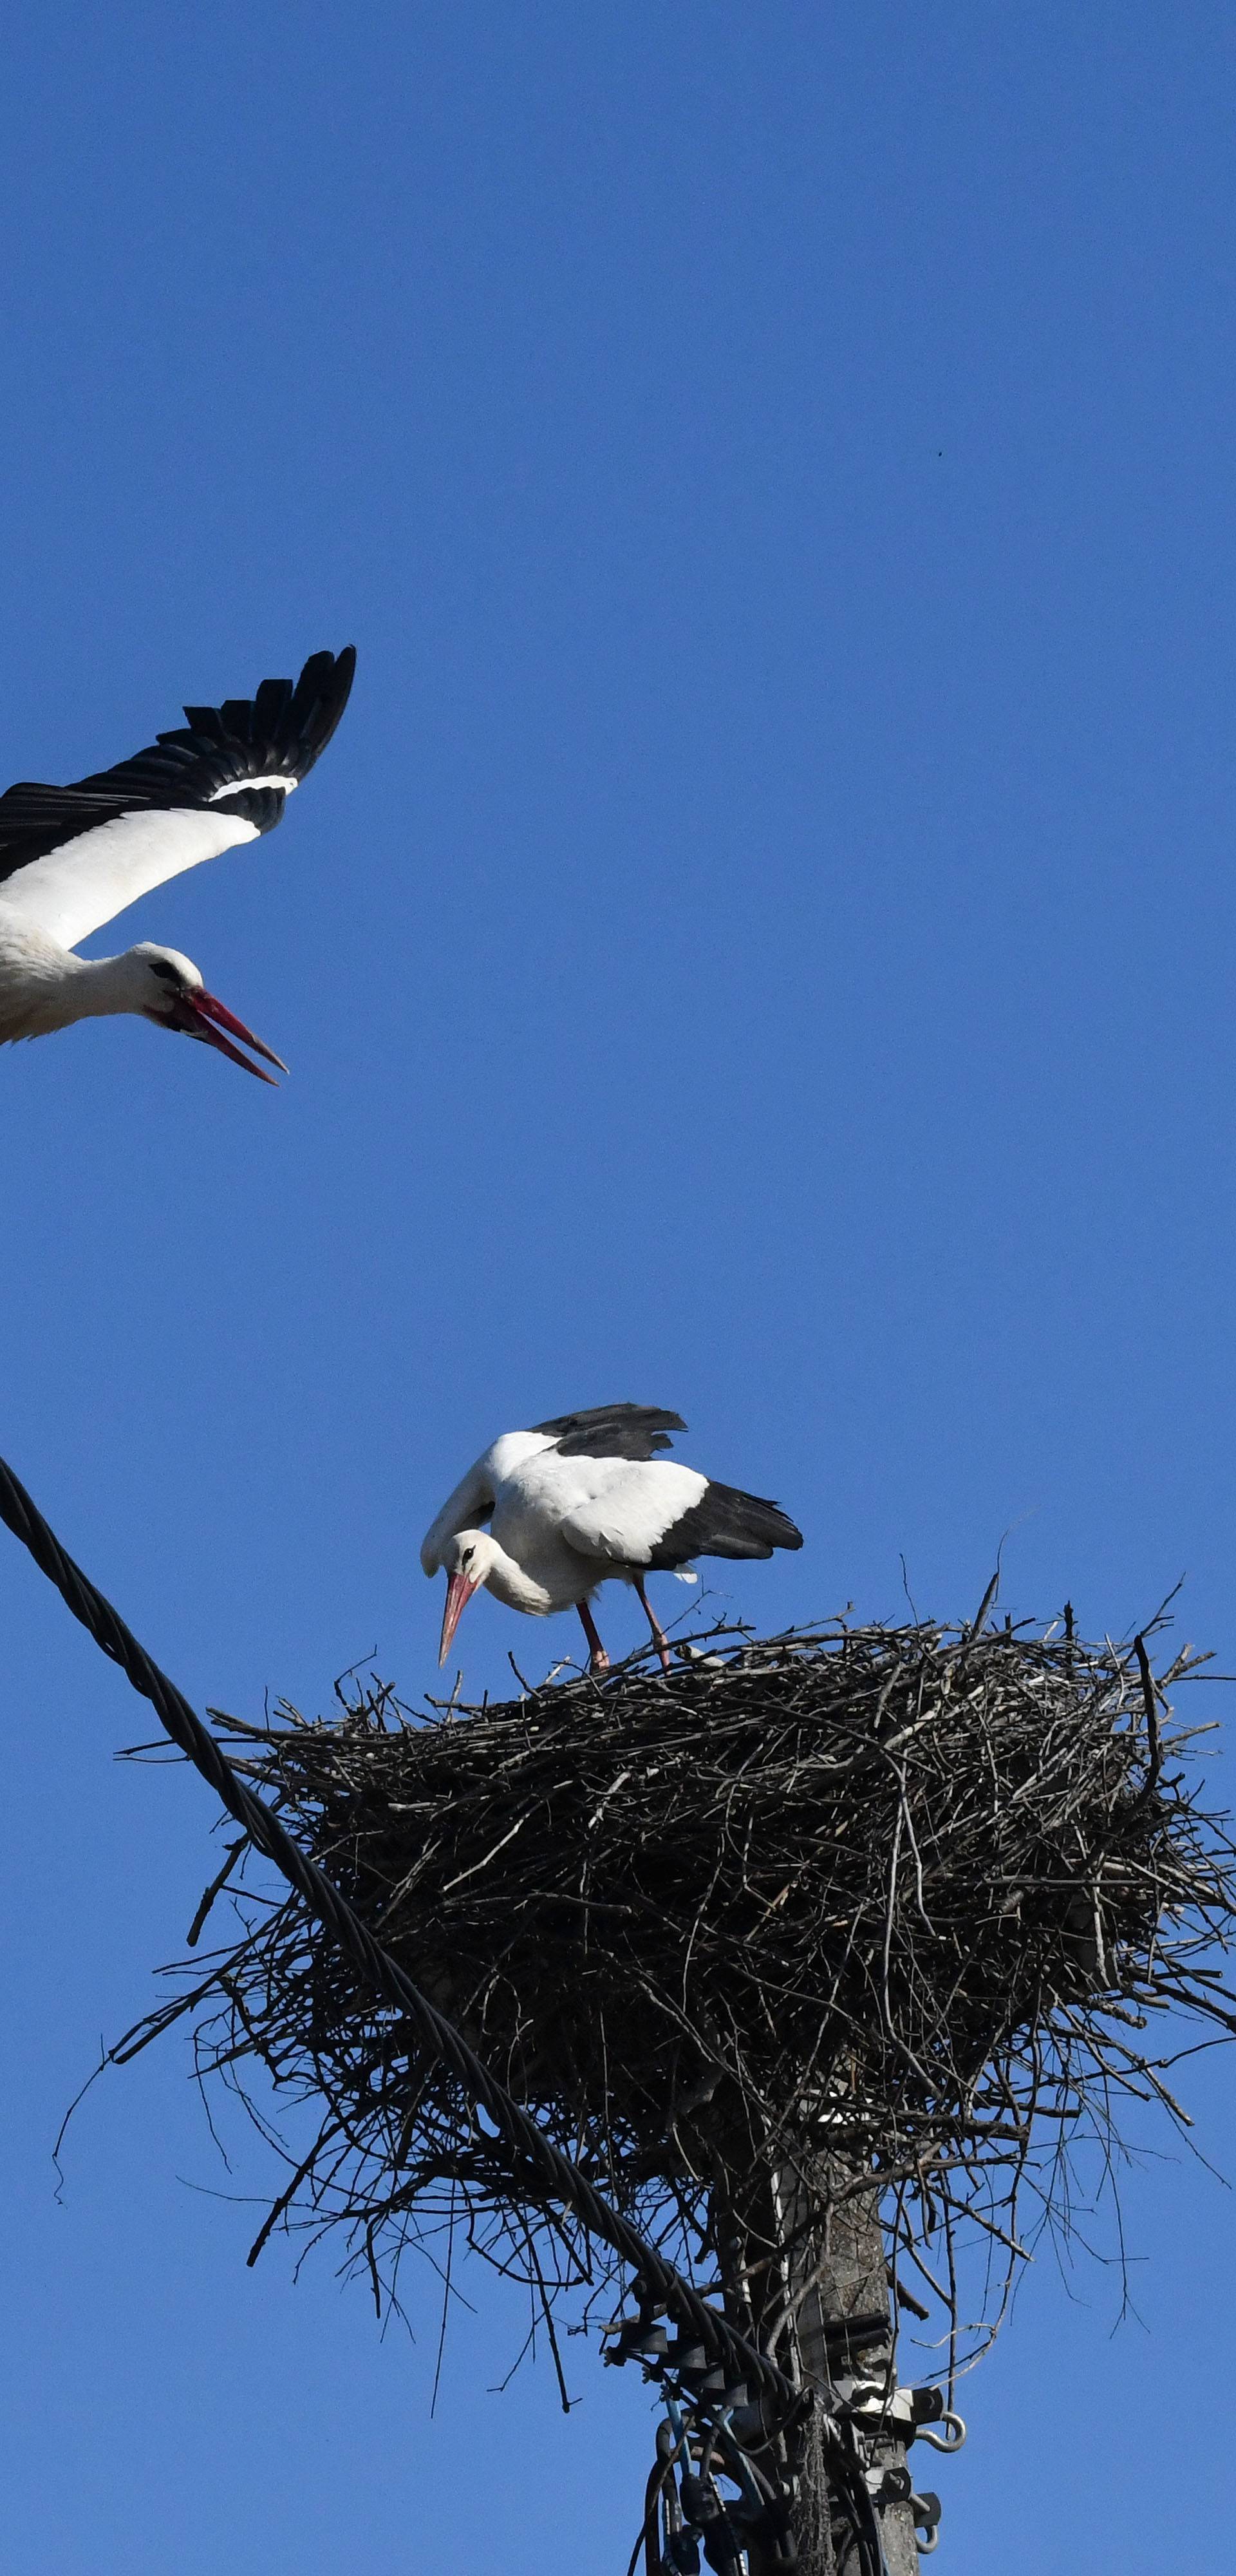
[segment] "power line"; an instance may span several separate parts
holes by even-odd
[[[117,1612],[68,1555],[12,1470],[0,1458],[0,1516],[56,1588],[75,1617],[154,1709],[170,1738],[193,1764],[255,1846],[278,1868],[334,1942],[357,1964],[379,1995],[411,2021],[424,2048],[445,2061],[472,2101],[486,2112],[511,2152],[513,2179],[524,2162],[583,2225],[635,2270],[647,2296],[739,2378],[757,2386],[785,2413],[801,2412],[804,2393],[699,2295],[629,2221],[607,2203],[575,2164],[561,2152],[366,1927],[346,1899],[233,1769],[220,1747],[179,1689],[146,1652]]]
[[[601,2241],[634,2270],[642,2311],[673,2316],[684,2341],[698,2338],[734,2381],[740,2379],[772,2400],[784,2425],[816,2405],[816,2424],[837,2498],[857,2546],[860,2576],[880,2576],[885,2566],[876,2517],[855,2448],[808,2388],[798,2386],[702,2298],[651,2243],[600,2195],[576,2165],[560,2151],[367,1928],[350,1904],[240,1777],[181,1691],[146,1652],[118,1613],[65,1550],[12,1469],[0,1458],[0,1517],[59,1591],[67,1607],[155,1712],[170,1738],[192,1763],[252,1842],[288,1880],[309,1911],[384,1999],[411,2021],[425,2049],[445,2061],[473,2103],[485,2110],[510,2151],[512,2179],[517,2185],[521,2161]]]

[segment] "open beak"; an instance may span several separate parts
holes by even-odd
[[[275,1087],[272,1076],[264,1072],[223,1035],[224,1030],[285,1074],[289,1070],[283,1061],[216,998],[203,989],[184,997],[188,1007],[189,1019],[181,1024],[186,1034],[207,1043],[243,1069]]]
[[[445,1608],[440,1640],[439,1666],[444,1664],[462,1613],[479,1584],[479,1578],[470,1578],[457,1571],[448,1578]]]

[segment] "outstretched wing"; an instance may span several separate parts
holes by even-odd
[[[355,665],[354,648],[312,655],[297,681],[266,679],[252,701],[227,701],[220,707],[185,707],[186,726],[159,735],[155,743],[112,768],[66,786],[22,781],[0,796],[0,901],[69,948],[163,881],[273,828],[281,820],[287,795],[307,773],[330,739],[347,703]]]
[[[670,1411],[626,1402],[579,1411],[529,1426],[534,1432],[554,1438],[562,1457],[580,1456],[645,1461],[672,1445],[666,1434],[688,1428],[681,1417]]]

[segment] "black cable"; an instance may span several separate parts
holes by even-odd
[[[633,2269],[644,2294],[731,2366],[731,2375],[762,2387],[788,2417],[802,2412],[805,2394],[700,2296],[635,2228],[606,2202],[575,2165],[551,2141],[372,1935],[343,1896],[239,1776],[183,1694],[150,1658],[119,1615],[65,1551],[8,1464],[0,1458],[0,1515],[96,1642],[154,1709],[170,1738],[191,1761],[253,1843],[283,1874],[330,1937],[356,1962],[378,1993],[412,2022],[425,2049],[444,2060],[473,2102],[485,2109],[512,2153],[513,2179],[523,2158],[585,2227]],[[858,2463],[851,2458],[837,2429],[826,2421],[821,2427],[839,2502],[851,2526],[863,2570],[879,2576],[883,2565],[876,2518]]]
[[[256,1847],[279,1869],[329,1936],[357,1964],[378,1994],[411,2022],[424,2049],[444,2060],[470,2099],[486,2111],[511,2152],[514,2180],[521,2161],[532,2167],[543,2185],[636,2272],[645,2294],[731,2368],[731,2376],[761,2387],[787,2415],[802,2410],[802,2392],[699,2295],[630,2223],[604,2200],[574,2163],[559,2150],[376,1940],[343,1896],[235,1772],[212,1735],[176,1686],[149,1657],[118,1614],[64,1550],[11,1469],[0,1458],[0,1515],[105,1654],[122,1668],[135,1690],[152,1704],[168,1735],[198,1770]]]

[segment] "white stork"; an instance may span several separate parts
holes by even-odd
[[[427,1577],[445,1569],[448,1580],[438,1662],[445,1662],[462,1611],[480,1584],[510,1607],[537,1616],[577,1607],[587,1637],[592,1671],[607,1671],[610,1663],[588,1605],[599,1583],[619,1577],[634,1586],[665,1671],[672,1669],[668,1641],[647,1600],[644,1577],[649,1570],[680,1572],[697,1555],[767,1559],[776,1548],[800,1549],[802,1534],[776,1504],[707,1478],[696,1470],[654,1454],[671,1446],[667,1433],[687,1428],[677,1413],[621,1402],[570,1414],[499,1436],[470,1470],[438,1513],[421,1547],[421,1563]]]
[[[116,957],[86,961],[71,953],[81,940],[161,882],[270,830],[281,820],[287,796],[307,773],[335,731],[350,692],[356,653],[312,655],[297,680],[267,679],[251,701],[227,701],[220,707],[185,707],[187,723],[116,766],[66,786],[23,781],[0,796],[0,1042],[37,1037],[87,1017],[130,1012],[207,1043],[265,1082],[273,1079],[234,1047],[225,1031],[284,1072],[282,1061],[205,988],[198,968],[177,951],[145,942]]]

